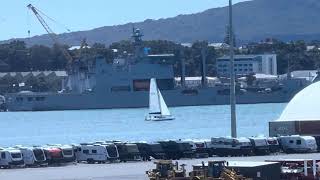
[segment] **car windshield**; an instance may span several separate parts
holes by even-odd
[[[189,143],[178,143],[179,147],[179,150],[182,151],[191,151],[192,150]]]
[[[151,144],[150,147],[151,145],[151,150],[154,152],[163,152],[163,150],[160,144]]]
[[[69,156],[73,155],[73,150],[71,149],[63,149],[63,154]]]
[[[21,153],[11,153],[12,158],[16,158],[14,159],[18,158],[21,158],[22,157]]]
[[[106,146],[107,151],[109,156],[114,157],[116,157],[118,153],[117,150],[116,146],[114,145],[110,145]]]
[[[128,152],[131,153],[139,153],[139,150],[137,145],[131,144],[133,145],[129,144],[131,145],[126,145],[127,149]]]
[[[278,141],[276,140],[269,140],[271,139],[267,140],[268,144],[273,145],[277,145],[278,143]]]
[[[33,152],[36,159],[37,160],[45,160],[45,155],[42,149],[34,149]]]

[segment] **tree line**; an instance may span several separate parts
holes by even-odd
[[[34,45],[28,48],[24,41],[14,41],[4,44],[0,44],[0,60],[9,65],[7,71],[14,72],[42,71],[49,70],[65,70],[67,65],[67,61],[58,45],[54,45],[51,47],[40,45]],[[236,50],[236,54],[256,54],[273,53],[277,54],[278,66],[278,73],[282,74],[287,72],[289,67],[291,71],[296,70],[309,70],[318,69],[320,65],[320,41],[305,42],[301,41],[284,42],[277,40],[272,40],[272,43],[250,43],[243,48]],[[181,58],[184,58],[186,66],[186,76],[198,76],[201,74],[202,50],[205,49],[208,75],[212,76],[216,75],[215,63],[217,58],[228,54],[228,49],[218,49],[208,46],[208,42],[200,41],[193,43],[191,47],[186,47],[170,41],[158,40],[144,41],[142,46],[150,48],[150,54],[172,53],[175,54],[174,69],[176,74],[180,76],[181,68]],[[125,54],[133,54],[135,50],[133,44],[129,41],[120,41],[107,46],[103,44],[96,43],[91,46],[91,48],[77,49],[68,52],[75,58],[81,57],[84,53],[88,56],[104,56],[107,62],[111,63],[115,57]],[[306,49],[311,45],[315,47],[312,49]],[[66,45],[61,48],[69,49]]]

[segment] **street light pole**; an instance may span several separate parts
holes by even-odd
[[[236,112],[236,107],[235,88],[235,81],[234,62],[234,41],[233,24],[232,5],[232,0],[229,0],[229,31],[230,55],[230,96],[231,114],[231,137],[236,138],[237,138],[237,131]]]

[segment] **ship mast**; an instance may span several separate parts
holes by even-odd
[[[134,41],[135,55],[136,58],[139,58],[143,56],[142,48],[143,44],[143,43],[142,39],[143,35],[140,29],[138,28],[133,27],[132,33],[132,37]]]
[[[236,138],[237,136],[237,131],[236,112],[236,106],[235,87],[235,81],[234,62],[234,45],[233,26],[232,7],[232,0],[229,0],[229,32],[230,56],[230,97],[231,115],[231,137]]]

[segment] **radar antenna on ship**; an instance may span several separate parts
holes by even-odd
[[[141,43],[142,41],[142,37],[144,36],[140,29],[138,28],[133,27],[132,35],[132,39],[133,38],[135,43]]]
[[[135,56],[136,58],[141,57],[145,56],[144,55],[143,48],[143,42],[142,37],[144,36],[140,29],[138,28],[133,27],[132,32],[132,37],[134,41],[133,44],[134,42],[135,52]]]

